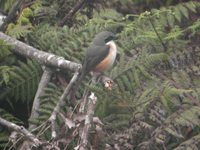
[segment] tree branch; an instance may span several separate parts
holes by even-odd
[[[15,3],[8,14],[8,15],[1,26],[0,27],[0,31],[5,32],[7,25],[13,21],[16,16],[17,11],[18,11],[21,6],[25,1],[26,0],[19,0],[19,1]]]
[[[87,112],[85,118],[85,122],[81,135],[80,139],[81,138],[79,150],[84,150],[88,149],[88,139],[90,132],[90,130],[92,126],[94,113],[95,111],[95,107],[97,103],[97,99],[95,95],[93,94],[95,93],[91,93],[91,94],[88,98],[88,105]]]
[[[19,126],[2,118],[0,116],[0,124],[17,132],[23,135],[30,141],[35,145],[33,146],[37,146],[36,147],[42,144],[39,140],[40,139],[38,139],[31,133],[22,126]]]
[[[56,67],[64,69],[69,69],[75,71],[81,68],[81,65],[64,59],[63,57],[60,57],[53,54],[41,51],[37,49],[22,42],[10,37],[5,34],[1,32],[0,33],[0,40],[2,40],[6,42],[10,45],[13,46],[11,50],[12,51],[14,52],[25,56],[36,60],[41,63],[45,65],[50,66]]]
[[[65,100],[70,91],[70,90],[72,86],[76,81],[78,77],[79,73],[77,70],[74,75],[67,87],[62,95],[59,100],[51,115],[49,119],[49,122],[51,122],[52,130],[52,138],[55,138],[57,136],[56,133],[55,128],[55,124],[57,113],[59,113],[59,112],[61,108],[65,103]]]
[[[52,71],[51,69],[46,67],[44,70],[42,77],[38,86],[38,87],[33,103],[31,115],[29,119],[37,118],[39,115],[38,111],[40,107],[40,98],[38,98],[44,94],[44,88],[46,87],[50,80],[51,79]],[[32,124],[29,127],[29,129],[30,131],[36,127],[36,125]]]

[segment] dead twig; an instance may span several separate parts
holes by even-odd
[[[0,116],[0,124],[10,129],[15,131],[20,134],[25,136],[27,139],[28,140],[31,142],[32,142],[33,145],[37,147],[43,143],[38,139],[30,132],[22,126],[19,126],[2,118]]]
[[[93,94],[95,93],[91,93],[91,94],[88,99],[88,104],[87,113],[86,113],[84,126],[82,130],[81,137],[80,135],[81,140],[80,141],[79,150],[83,150],[88,149],[89,142],[88,141],[89,136],[93,121],[94,111],[95,113],[95,107],[97,103],[97,97]]]
[[[51,78],[52,73],[53,73],[51,69],[46,67],[45,68],[39,84],[38,87],[33,103],[32,110],[31,114],[29,119],[37,118],[39,116],[39,112],[38,111],[40,107],[40,95],[41,97],[44,93],[44,89],[47,85],[49,82]],[[36,125],[35,124],[31,124],[29,127],[29,129],[30,131],[34,129],[35,127],[36,129]]]
[[[57,135],[55,129],[55,124],[57,115],[60,111],[60,110],[63,106],[65,104],[65,100],[69,93],[71,88],[72,88],[73,84],[75,83],[78,78],[79,73],[78,71],[76,72],[75,73],[67,87],[62,95],[59,100],[51,115],[49,119],[49,122],[51,122],[52,134],[52,138],[54,139]]]

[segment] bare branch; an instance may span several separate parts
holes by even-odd
[[[82,132],[80,139],[81,138],[79,150],[84,150],[89,148],[87,148],[88,146],[88,139],[91,127],[93,122],[93,118],[96,104],[97,104],[97,99],[95,95],[93,94],[95,93],[91,93],[91,94],[88,99],[88,106],[86,115],[85,120],[85,122]]]
[[[59,101],[54,109],[54,110],[51,115],[49,119],[50,123],[51,121],[52,131],[52,138],[55,138],[56,136],[55,128],[55,124],[57,113],[59,113],[59,112],[61,108],[65,103],[65,100],[70,91],[71,88],[76,81],[78,77],[79,73],[77,70],[74,75],[67,87],[62,95],[59,100]]]
[[[81,65],[64,59],[63,57],[56,56],[56,55],[41,51],[37,49],[22,42],[10,37],[5,34],[1,32],[0,33],[0,40],[2,40],[8,43],[8,44],[13,46],[12,51],[25,56],[36,60],[39,62],[48,66],[51,66],[60,68],[65,69],[69,69],[75,71],[81,68]]]
[[[81,100],[82,101],[79,108],[79,113],[84,114],[86,111],[86,107],[88,103],[88,99],[89,91],[87,90],[86,89]]]
[[[7,25],[13,21],[16,16],[17,12],[17,10],[18,12],[21,6],[25,1],[26,0],[20,0],[16,2],[13,6],[8,14],[8,15],[1,26],[0,27],[0,31],[5,32]]]
[[[2,118],[0,116],[0,124],[17,132],[23,135],[27,138],[27,140],[31,141],[36,147],[42,144],[39,140],[40,139],[38,139],[31,133],[22,126],[19,126]]]
[[[44,94],[44,88],[46,87],[50,80],[52,74],[52,70],[51,69],[46,67],[44,70],[42,77],[38,86],[38,87],[33,103],[31,115],[29,119],[37,118],[39,115],[38,111],[40,107],[40,98],[38,98]],[[29,129],[30,131],[36,127],[36,125],[32,124],[29,127]]]

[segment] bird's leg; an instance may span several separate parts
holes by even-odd
[[[106,89],[111,90],[112,90],[113,86],[113,80],[110,78],[104,75],[103,73],[99,72],[91,72],[91,75],[96,77],[96,79],[95,77],[96,83],[100,83],[99,82],[103,84]]]
[[[100,81],[100,77],[104,74],[101,72],[93,72],[89,73],[91,74],[93,78],[92,79],[92,83],[98,83]]]

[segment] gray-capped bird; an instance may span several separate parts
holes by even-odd
[[[79,77],[73,89],[72,88],[73,93],[70,97],[71,98],[73,98],[73,95],[83,79],[89,72],[103,72],[108,69],[112,66],[116,58],[117,51],[117,47],[114,41],[116,38],[116,36],[111,32],[107,31],[103,31],[103,32],[98,33],[93,40],[91,44],[87,50],[85,56],[85,58],[83,62],[82,69],[80,72]]]

